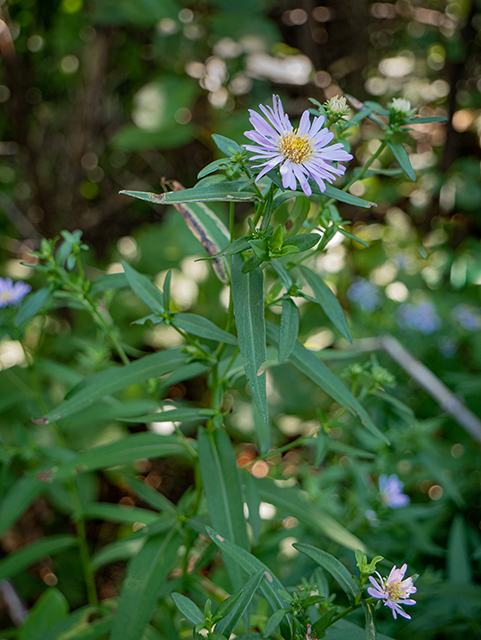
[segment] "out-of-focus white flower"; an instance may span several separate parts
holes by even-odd
[[[413,584],[412,578],[403,579],[407,569],[407,564],[405,564],[399,569],[393,567],[387,579],[383,579],[377,570],[375,573],[378,577],[379,582],[371,576],[368,577],[373,587],[368,587],[368,592],[372,597],[384,600],[384,604],[391,609],[394,619],[397,619],[397,614],[411,620],[411,616],[404,612],[400,605],[415,605],[416,603],[409,595],[416,593],[417,589]]]

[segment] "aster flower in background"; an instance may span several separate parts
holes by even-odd
[[[325,191],[327,182],[332,183],[337,176],[342,176],[346,170],[344,166],[336,166],[332,163],[351,160],[353,156],[346,151],[341,143],[329,145],[335,136],[327,127],[323,127],[325,120],[324,116],[315,117],[311,123],[308,109],[302,114],[298,129],[293,128],[288,117],[284,112],[281,101],[277,96],[273,96],[273,107],[261,105],[259,107],[265,117],[250,109],[250,121],[255,130],[245,132],[246,137],[253,141],[256,145],[244,145],[247,150],[256,154],[250,159],[263,161],[256,168],[263,167],[256,178],[256,182],[270,171],[279,165],[283,188],[296,191],[298,181],[304,193],[309,197],[312,193],[309,178],[316,182],[321,192]]]
[[[403,579],[407,569],[407,564],[405,564],[399,569],[393,567],[387,579],[383,579],[377,570],[375,573],[378,576],[379,582],[371,576],[368,577],[373,587],[368,587],[368,592],[372,597],[384,600],[384,605],[389,607],[392,611],[394,619],[397,619],[397,614],[408,619],[412,618],[401,608],[400,604],[405,605],[414,605],[417,603],[412,599],[410,599],[410,595],[416,593],[417,589],[413,584],[413,578]]]
[[[452,310],[452,318],[460,324],[465,329],[469,331],[477,331],[481,329],[481,316],[478,309],[476,309],[466,304],[459,304]]]
[[[347,296],[350,301],[358,305],[363,312],[371,311],[380,306],[380,297],[377,287],[367,280],[362,278],[357,278],[349,288],[347,291]]]
[[[393,474],[389,476],[382,474],[379,478],[379,486],[382,502],[391,508],[398,508],[406,506],[410,501],[410,497],[403,493],[404,484],[399,479],[397,475]]]
[[[0,278],[0,308],[19,304],[23,297],[31,291],[31,286],[21,281],[19,281],[14,284],[10,278]]]
[[[425,334],[431,334],[441,327],[441,320],[438,315],[434,306],[431,302],[424,302],[416,304],[404,304],[399,308],[398,323],[401,329],[412,329]]]

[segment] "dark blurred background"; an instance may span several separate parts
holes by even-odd
[[[399,0],[395,2],[370,2],[366,0],[280,1],[265,0],[182,2],[175,0],[8,0],[1,2],[0,44],[1,54],[0,79],[0,244],[6,258],[23,258],[41,236],[52,237],[62,229],[81,229],[99,257],[105,256],[108,246],[145,224],[158,220],[161,213],[146,204],[129,202],[117,192],[126,188],[159,191],[163,176],[193,187],[198,171],[216,155],[210,136],[215,131],[242,142],[248,119],[247,109],[269,99],[272,92],[280,93],[292,118],[309,106],[308,96],[321,101],[340,93],[387,103],[392,96],[404,96],[425,115],[447,115],[448,125],[423,125],[413,131],[409,150],[415,168],[423,174],[416,185],[403,180],[391,183],[389,193],[374,184],[359,187],[381,197],[377,211],[343,210],[344,216],[365,221],[382,219],[387,207],[382,203],[399,204],[412,215],[423,233],[430,231],[433,217],[449,220],[450,241],[457,246],[469,235],[479,235],[481,102],[481,3],[476,0]],[[362,163],[372,147],[377,129],[368,121],[354,137],[357,163]]]

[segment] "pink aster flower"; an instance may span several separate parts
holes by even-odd
[[[375,572],[379,579],[379,583],[370,575],[369,579],[374,588],[369,587],[368,592],[372,597],[384,600],[384,604],[391,609],[394,619],[397,619],[397,614],[411,620],[411,616],[404,612],[400,605],[413,605],[417,603],[408,597],[416,592],[417,590],[411,577],[403,580],[407,567],[406,563],[399,569],[393,567],[387,579],[383,579],[377,571]]]
[[[255,167],[262,169],[256,178],[256,182],[272,169],[279,165],[284,189],[296,190],[298,181],[305,195],[310,196],[312,192],[309,179],[316,181],[321,192],[325,191],[327,182],[332,183],[336,177],[344,174],[346,169],[340,165],[336,166],[332,163],[351,160],[353,156],[346,151],[341,143],[329,144],[335,136],[327,127],[323,127],[325,120],[324,116],[315,117],[311,123],[309,111],[303,112],[298,129],[293,129],[288,116],[284,112],[281,101],[277,96],[273,96],[273,107],[261,105],[259,107],[265,117],[250,109],[250,122],[255,129],[244,133],[256,145],[244,145],[246,149],[256,154],[250,159],[263,161]]]
[[[31,286],[23,282],[19,281],[14,284],[10,278],[5,279],[0,277],[0,308],[18,304],[27,293],[31,290]]]

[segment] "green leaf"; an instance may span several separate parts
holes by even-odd
[[[19,327],[22,323],[37,314],[47,303],[52,297],[53,291],[52,287],[45,287],[38,290],[34,293],[26,297],[19,310],[15,320],[15,327]]]
[[[230,161],[224,158],[221,158],[210,163],[205,167],[198,173],[197,178],[200,179],[215,172],[220,169],[220,170],[229,168],[231,165]]]
[[[129,537],[115,542],[105,546],[91,557],[92,568],[96,571],[100,568],[108,564],[115,562],[124,562],[129,560],[140,552],[145,543],[146,534],[143,538],[133,538]],[[171,520],[166,530],[174,526],[175,521]]]
[[[386,140],[387,145],[393,154],[395,158],[403,170],[407,177],[414,181],[416,180],[416,176],[410,161],[409,156],[404,147],[402,143],[396,142],[392,140]]]
[[[341,227],[337,227],[338,231],[343,235],[348,238],[368,248],[370,247],[369,243],[355,235],[349,232],[343,228]]]
[[[186,357],[180,349],[172,349],[145,356],[126,366],[119,368],[113,368],[101,371],[88,377],[79,385],[80,389],[64,403],[47,414],[46,420],[50,422],[59,420],[79,412],[102,398],[132,385],[140,383],[151,378],[159,377],[176,369],[184,363]]]
[[[262,569],[254,574],[246,583],[242,588],[237,596],[236,601],[230,613],[216,624],[216,630],[228,638],[231,636],[242,617],[245,613],[262,581],[265,577]]]
[[[175,604],[180,611],[182,613],[192,622],[197,625],[204,623],[205,619],[204,615],[193,601],[186,597],[178,593],[175,592],[171,594]]]
[[[247,274],[253,271],[262,264],[262,260],[257,257],[256,255],[253,255],[247,259],[243,264],[241,268],[241,273],[243,274]]]
[[[45,556],[49,555],[53,555],[62,551],[78,543],[75,536],[71,535],[53,535],[31,543],[6,557],[0,561],[0,581],[14,576],[24,569]]]
[[[353,550],[360,549],[366,553],[367,549],[362,541],[348,530],[320,507],[305,500],[303,493],[293,488],[281,488],[276,486],[273,481],[267,478],[253,480],[257,487],[260,499],[271,504],[287,514],[295,517],[316,532],[322,533],[335,542]]]
[[[158,594],[163,584],[167,579],[170,569],[176,560],[177,552],[181,541],[177,526],[166,536],[157,536],[149,539],[145,544],[137,556],[132,559],[128,566],[127,573],[118,602],[118,608],[114,623],[110,640],[141,640],[145,629],[154,611],[158,598]]]
[[[170,411],[165,410],[150,414],[126,418],[120,419],[124,422],[135,423],[166,422],[185,422],[190,421],[205,420],[215,415],[217,410],[211,409],[179,408],[181,409],[173,409]]]
[[[472,583],[472,570],[469,555],[469,551],[464,520],[462,514],[457,514],[455,517],[449,533],[447,549],[447,575],[450,582],[458,584],[467,584]]]
[[[284,587],[278,579],[270,570],[267,566],[254,556],[226,539],[210,527],[205,527],[208,535],[219,548],[234,559],[247,572],[252,575],[262,570],[266,579],[260,583],[260,589],[274,611],[284,607],[284,602],[277,591],[284,591]]]
[[[126,277],[125,273],[114,273],[102,276],[93,282],[92,281],[89,293],[94,294],[103,292],[108,290],[126,288],[130,285]]]
[[[237,144],[236,142],[224,136],[217,134],[212,134],[212,138],[217,147],[226,155],[230,157],[231,156],[237,154],[245,154],[245,149]]]
[[[257,407],[255,403],[252,404],[253,419],[257,440],[258,448],[260,453],[263,454],[268,452],[271,446],[271,425],[265,422]]]
[[[223,201],[234,202],[245,202],[257,200],[257,196],[254,192],[240,191],[245,186],[248,181],[244,179],[236,181],[227,181],[218,183],[208,186],[202,186],[159,194],[147,192],[127,191],[120,191],[120,194],[126,195],[155,204],[164,204],[164,205],[185,203]]]
[[[125,261],[122,261],[124,272],[132,291],[155,313],[162,316],[165,313],[164,300],[162,293],[146,276],[139,273]]]
[[[307,267],[300,265],[299,268],[303,276],[313,291],[315,300],[321,307],[327,316],[345,339],[352,344],[352,336],[344,312],[337,299],[330,289],[318,274]]]
[[[280,609],[273,613],[269,619],[264,630],[263,637],[266,638],[272,634],[276,629],[279,625],[285,616],[289,611],[288,609]]]
[[[335,607],[330,610],[324,615],[316,621],[312,628],[311,632],[311,636],[316,638],[319,637],[325,637],[323,633],[330,624],[332,620],[335,616],[337,612],[337,607]]]
[[[317,233],[304,233],[289,238],[284,241],[283,247],[289,246],[293,246],[297,248],[301,252],[311,249],[319,243],[321,239],[321,235]]]
[[[364,426],[372,433],[386,442],[389,443],[385,436],[379,431],[364,408],[344,385],[312,352],[307,349],[299,342],[297,342],[289,358],[294,365],[298,369],[306,375],[315,383],[319,385],[323,390],[352,414],[358,416]],[[279,330],[273,323],[267,322],[267,336],[271,344],[277,347],[279,339]]]
[[[278,363],[281,364],[287,360],[296,344],[299,330],[299,311],[294,301],[290,298],[284,298],[282,301],[282,310],[279,341]]]
[[[310,558],[331,574],[351,600],[357,596],[358,591],[350,573],[334,556],[324,551],[307,544],[300,543],[296,543],[292,545],[302,553]]]
[[[172,319],[172,324],[189,333],[203,338],[237,346],[238,342],[236,337],[218,327],[212,322],[205,317],[194,314],[176,313]]]
[[[374,604],[365,604],[364,608],[365,610],[365,636],[366,640],[376,640],[376,631],[374,615]]]
[[[263,273],[259,270],[255,270],[247,274],[242,273],[242,259],[238,256],[234,256],[232,264],[232,290],[239,343],[241,354],[249,361],[245,366],[246,375],[256,404],[265,422],[269,421],[267,404],[266,383],[266,373],[259,374],[259,368],[265,361],[267,357],[266,340],[266,329],[264,313],[264,292]]]
[[[365,208],[370,208],[374,206],[377,206],[376,203],[365,200],[352,195],[348,192],[335,188],[330,185],[326,185],[326,189],[323,195],[327,196],[336,200],[344,202],[351,205],[360,207]],[[313,186],[313,193],[321,193],[317,186]]]
[[[293,193],[293,195],[297,195],[295,202],[290,215],[290,219],[293,221],[293,225],[291,229],[288,233],[288,237],[293,237],[297,235],[303,224],[307,218],[309,213],[311,204],[309,199],[305,195],[301,195]]]
[[[34,500],[42,491],[45,487],[44,483],[40,481],[38,477],[33,475],[26,475],[15,482],[15,483],[3,498],[0,507],[0,536],[14,524],[17,519],[23,514]]]
[[[249,243],[248,238],[251,238],[247,236],[245,237],[239,238],[235,240],[220,251],[220,255],[228,256],[229,255],[233,255],[241,252],[246,250],[250,248],[250,244]]]
[[[65,597],[57,588],[50,587],[39,598],[31,610],[25,622],[21,628],[18,636],[19,640],[37,640],[40,635],[50,629],[68,614],[69,610],[68,602]]]
[[[242,477],[244,488],[244,496],[249,512],[248,520],[251,526],[253,539],[256,546],[259,542],[262,521],[260,517],[260,498],[255,480],[252,474],[245,470],[243,470]]]
[[[110,616],[92,621],[91,618],[97,614],[97,608],[88,605],[77,610],[73,613],[64,617],[47,631],[35,636],[35,640],[96,640],[100,638],[104,639],[106,635],[110,630],[113,623],[114,616]]]
[[[413,124],[421,124],[439,122],[446,122],[447,118],[443,116],[432,116],[428,117],[414,117],[406,120],[406,123]]]
[[[87,518],[92,519],[104,520],[108,522],[132,524],[137,523],[151,524],[158,520],[158,516],[153,512],[149,510],[124,505],[114,504],[103,502],[93,503],[88,504],[83,507],[83,513]]]
[[[212,433],[207,433],[201,426],[198,433],[198,446],[200,470],[202,475],[209,513],[212,523],[221,534],[244,549],[249,548],[240,481],[236,458],[229,438],[225,429],[218,429]],[[236,591],[242,586],[242,576],[240,568],[228,557],[223,556],[229,576]]]
[[[223,257],[218,255],[223,247],[230,241],[230,235],[228,230],[220,219],[208,206],[203,203],[192,203],[188,204],[174,204],[175,208],[181,213],[189,229],[211,257],[214,271],[219,279],[223,284],[229,284],[228,261]]]
[[[50,470],[48,480],[71,477],[81,472],[110,468],[131,463],[139,459],[148,459],[172,456],[189,456],[188,450],[177,436],[166,436],[146,432],[142,433],[132,434],[120,440],[103,446],[96,447],[78,454],[71,461]]]
[[[343,619],[341,619],[331,626],[326,631],[325,640],[366,640],[365,629],[358,626]],[[377,640],[394,640],[390,637],[377,633]]]
[[[179,514],[179,509],[168,499],[144,481],[128,476],[124,476],[124,478],[134,492],[144,501],[160,511],[165,511],[175,516]]]

